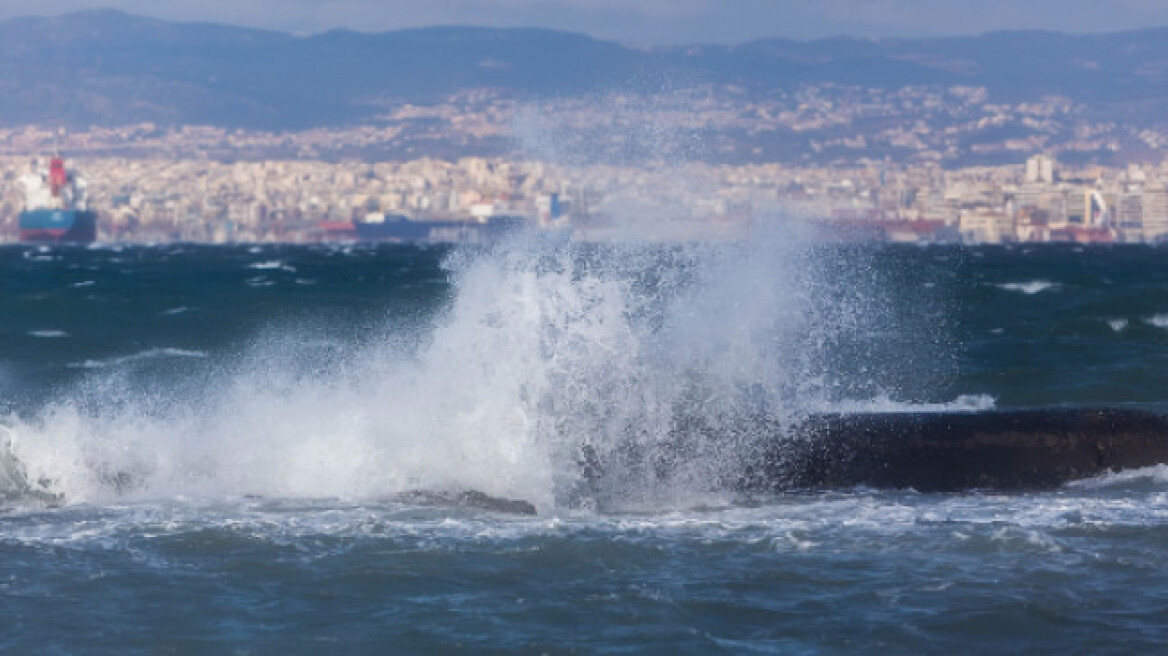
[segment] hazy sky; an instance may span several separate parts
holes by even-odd
[[[844,34],[881,37],[970,34],[1002,29],[1044,29],[1068,32],[1095,32],[1168,25],[1168,0],[101,0],[0,0],[0,19],[20,15],[52,15],[80,9],[113,7],[137,14],[173,19],[221,22],[305,33],[343,27],[365,31],[381,31],[429,25],[539,26],[588,33],[598,37],[643,44],[682,43],[735,43],[768,36],[811,38]]]

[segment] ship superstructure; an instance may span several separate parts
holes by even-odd
[[[65,162],[58,152],[49,160],[47,169],[36,164],[20,180],[25,196],[25,207],[19,216],[20,240],[32,242],[71,243],[89,243],[96,239],[97,214],[88,207],[87,186],[85,180],[66,167]]]

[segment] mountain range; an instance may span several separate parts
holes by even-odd
[[[487,89],[516,98],[585,97],[615,90],[674,89],[729,86],[759,96],[808,84],[834,84],[878,88],[918,86],[984,86],[995,101],[1022,102],[1057,95],[1085,105],[1098,115],[1154,126],[1162,125],[1168,104],[1168,32],[1166,28],[1088,35],[1027,31],[991,33],[976,37],[913,39],[836,38],[808,41],[769,39],[740,44],[641,48],[553,30],[438,27],[371,34],[340,30],[306,36],[223,25],[174,23],[107,10],[92,10],[48,18],[18,18],[0,22],[0,124],[56,123],[73,126],[116,125],[145,121],[167,125],[198,124],[277,130],[349,125],[367,121],[397,106],[435,102],[467,89]]]

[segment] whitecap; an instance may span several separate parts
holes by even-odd
[[[43,338],[65,338],[70,336],[66,331],[51,329],[46,329],[44,330],[33,330],[28,332],[27,334],[34,337]]]
[[[133,354],[101,360],[89,360],[68,364],[69,368],[92,369],[100,369],[144,361],[166,358],[206,358],[207,354],[201,351],[172,348],[155,348]]]
[[[1121,318],[1107,320],[1107,323],[1112,330],[1117,333],[1122,332],[1126,329],[1129,323],[1127,319]]]
[[[256,270],[279,270],[289,272],[293,272],[297,271],[294,267],[290,266],[279,260],[273,260],[269,261],[259,262],[248,265],[248,268]]]
[[[1168,329],[1168,314],[1158,314],[1146,319],[1146,323],[1158,328],[1164,328]]]
[[[1028,295],[1032,295],[1049,290],[1058,290],[1059,284],[1044,280],[1033,280],[1035,281],[1006,283],[995,285],[999,288],[1008,291],[1020,292]]]
[[[1153,466],[1105,473],[1099,476],[1069,483],[1067,487],[1072,489],[1097,490],[1124,486],[1128,484],[1145,482],[1160,486],[1168,484],[1168,465],[1155,465]]]

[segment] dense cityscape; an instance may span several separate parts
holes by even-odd
[[[420,221],[466,221],[469,225],[502,215],[522,217],[543,229],[572,230],[579,237],[715,238],[739,235],[750,221],[812,219],[840,238],[904,242],[1006,243],[1010,242],[1155,243],[1168,238],[1168,166],[1061,167],[1049,156],[1037,155],[1016,166],[977,167],[948,171],[934,165],[877,165],[861,168],[799,168],[779,164],[719,165],[696,163],[659,167],[571,166],[502,158],[420,159],[398,162],[285,160],[233,162],[147,158],[85,158],[72,162],[87,178],[91,207],[99,212],[99,240],[135,242],[303,242],[351,239],[350,223],[388,214]],[[17,217],[25,202],[18,179],[45,162],[11,155],[0,160],[0,233],[7,242],[18,239]]]
[[[982,87],[915,87],[889,90],[811,84],[764,100],[736,96],[733,88],[652,96],[611,95],[603,103],[564,99],[526,105],[488,91],[462,93],[436,104],[398,107],[376,124],[279,133],[206,126],[165,127],[149,123],[68,132],[43,125],[0,129],[0,240],[19,240],[17,217],[26,204],[21,179],[46,169],[48,155],[59,149],[88,186],[89,207],[98,213],[98,240],[133,242],[306,242],[356,239],[352,223],[389,217],[471,227],[501,216],[521,219],[544,229],[570,230],[579,238],[717,239],[739,235],[750,222],[806,219],[820,223],[831,238],[905,242],[982,243],[1030,242],[1157,243],[1168,234],[1168,138],[1150,128],[1139,129],[1101,120],[1069,100],[1052,97],[1040,103],[995,103]],[[466,231],[436,230],[414,241],[465,239]]]

